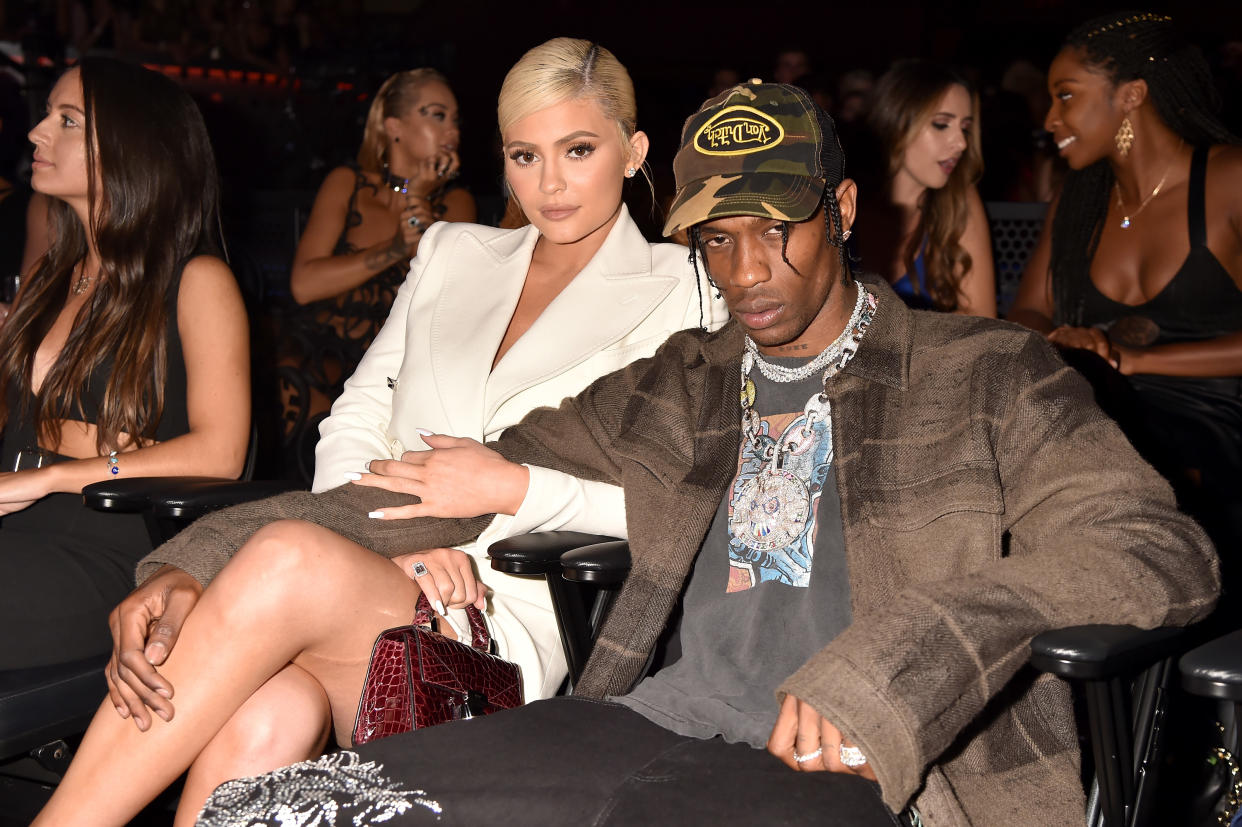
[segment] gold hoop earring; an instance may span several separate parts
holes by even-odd
[[[1127,116],[1123,120],[1114,138],[1116,146],[1122,158],[1127,157],[1132,147],[1135,136],[1130,120]]]

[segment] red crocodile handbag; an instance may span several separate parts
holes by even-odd
[[[414,624],[381,632],[374,645],[352,735],[354,744],[359,746],[375,739],[522,705],[523,695],[519,666],[489,653],[491,640],[481,613],[473,606],[466,608],[473,646],[459,642],[431,630],[432,610],[425,596],[419,593]]]

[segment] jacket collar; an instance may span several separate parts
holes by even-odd
[[[561,374],[624,337],[648,316],[676,286],[679,278],[671,274],[652,274],[652,250],[622,205],[619,216],[596,254],[518,339],[493,370],[491,362],[516,308],[539,234],[533,226],[483,239],[468,231],[460,234],[452,250],[447,250],[450,271],[433,312],[431,348],[432,365],[455,431],[461,434],[480,433],[502,405],[518,393]]]
[[[904,391],[908,389],[912,340],[912,312],[883,278],[870,273],[858,273],[857,282],[864,284],[876,295],[878,302],[876,313],[860,348],[842,372]],[[703,357],[709,364],[726,364],[740,360],[744,347],[744,333],[733,319],[706,340],[702,348]]]

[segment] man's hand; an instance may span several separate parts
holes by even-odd
[[[841,763],[840,746],[853,747],[833,724],[819,714],[811,705],[792,695],[786,695],[767,745],[767,750],[791,768],[805,772],[823,771],[848,772],[873,781],[878,779],[868,762],[854,768]]]
[[[203,587],[193,576],[171,565],[165,565],[120,603],[110,614],[109,623],[114,643],[114,649],[105,671],[110,699],[121,717],[131,717],[139,730],[146,731],[151,724],[150,711],[169,722],[175,714],[172,703],[173,687],[155,668],[164,663],[175,644],[184,622],[201,595]]]
[[[382,509],[370,515],[380,519],[405,519],[419,517],[469,518],[494,513],[514,515],[525,497],[529,483],[529,471],[523,466],[512,462],[475,440],[434,434],[423,437],[432,450],[405,452],[400,460],[372,460],[369,465],[370,473],[346,475],[356,484],[417,496],[421,503]]]

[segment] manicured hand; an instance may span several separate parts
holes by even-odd
[[[173,648],[186,618],[196,604],[202,592],[202,586],[192,575],[166,564],[119,604],[108,617],[115,648],[105,670],[109,697],[121,718],[132,718],[139,730],[146,731],[151,723],[151,711],[167,722],[173,718],[173,687],[156,669],[166,661]]]
[[[878,780],[869,762],[852,768],[841,763],[840,746],[853,747],[852,743],[842,735],[838,728],[816,711],[811,705],[792,695],[786,695],[767,745],[767,751],[791,768],[803,772],[825,771],[850,773],[874,781]],[[806,759],[799,762],[798,756]]]
[[[400,460],[372,460],[369,465],[370,473],[352,473],[346,475],[353,483],[420,497],[421,503],[380,509],[370,515],[379,519],[405,519],[424,516],[454,518],[466,518],[495,513],[514,515],[525,497],[529,482],[529,471],[523,466],[512,462],[475,440],[430,434],[423,439],[433,450],[407,451]]]
[[[459,549],[449,548],[440,548],[406,554],[392,558],[393,562],[416,583],[439,614],[444,615],[447,609],[462,609],[472,604],[482,612],[486,605],[486,586],[477,578],[469,555]]]

